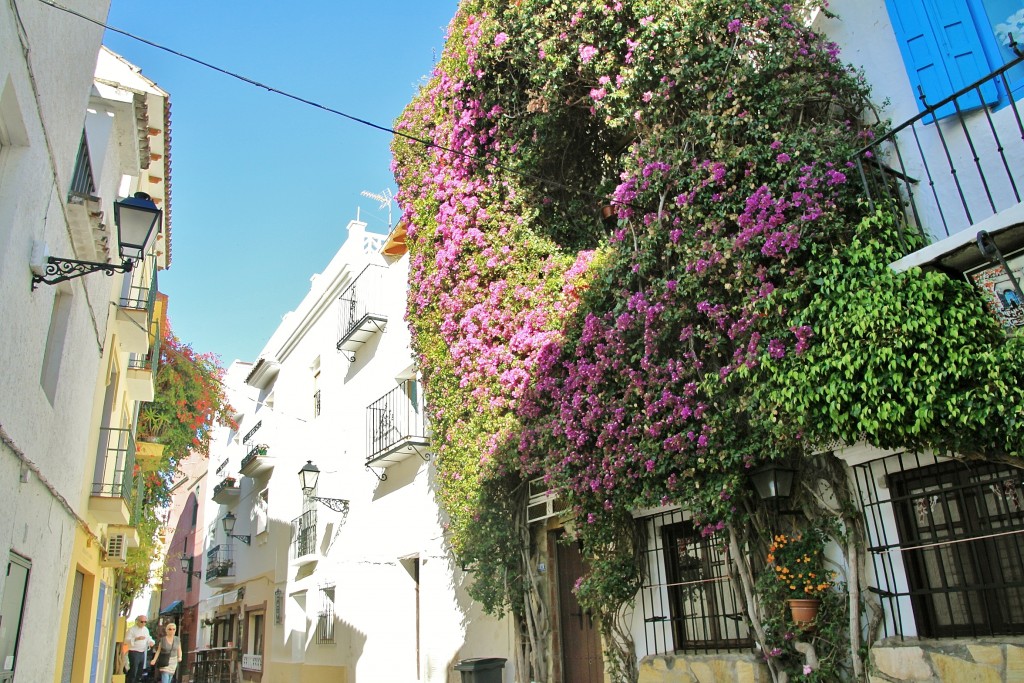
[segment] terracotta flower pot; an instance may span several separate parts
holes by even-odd
[[[813,629],[813,623],[816,618],[820,608],[821,599],[813,598],[807,598],[803,599],[789,599],[787,602],[790,608],[792,618],[794,623],[803,630],[808,630]]]

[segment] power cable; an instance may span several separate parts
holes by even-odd
[[[100,27],[180,58],[256,87],[354,122],[430,148],[457,155],[503,172],[524,178],[580,196],[606,201],[607,198],[590,191],[579,189],[551,179],[507,167],[499,163],[428,140],[381,125],[261,82],[141,37],[127,31],[114,27],[50,0],[37,0],[41,3],[75,16]],[[635,209],[646,210],[629,204],[621,204]]]

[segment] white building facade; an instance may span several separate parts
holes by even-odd
[[[226,381],[239,422],[237,430],[222,430],[211,452],[203,599],[200,604],[201,644],[211,650],[197,653],[198,669],[239,647],[243,678],[266,681],[450,681],[460,676],[453,667],[461,660],[480,657],[509,659],[502,680],[514,680],[510,654],[514,639],[507,622],[484,616],[467,596],[463,586],[470,576],[455,565],[445,538],[444,521],[434,497],[434,470],[430,461],[430,430],[411,352],[405,319],[407,260],[399,229],[388,238],[367,231],[365,223],[351,221],[347,240],[324,271],[311,279],[311,290],[296,310],[287,314],[254,365],[234,363]],[[320,470],[316,488],[304,494],[298,471],[311,465]],[[234,516],[233,536],[226,534],[224,517]]]
[[[46,256],[120,266],[114,202],[138,191],[149,192],[168,215],[167,96],[116,55],[105,51],[98,62],[102,29],[73,15],[39,3],[11,3],[0,9],[0,364],[0,477],[8,492],[0,503],[0,548],[7,571],[0,573],[0,681],[94,682],[114,676],[116,643],[119,639],[119,573],[126,549],[138,541],[134,427],[139,402],[152,399],[153,354],[156,335],[155,272],[168,264],[169,226],[148,244],[135,272],[108,277],[98,272],[53,284],[33,283],[33,276],[45,273]],[[102,21],[107,14],[108,2],[73,0],[68,8]]]

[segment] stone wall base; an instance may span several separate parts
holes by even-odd
[[[639,683],[770,683],[771,677],[765,664],[757,660],[753,655],[743,654],[718,654],[716,655],[658,655],[645,657],[639,663]]]
[[[1024,639],[1004,639],[949,640],[889,639],[872,646],[870,658],[870,683],[895,683],[923,681],[986,683],[1024,683]]]

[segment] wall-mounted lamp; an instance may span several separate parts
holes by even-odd
[[[309,459],[306,464],[300,469],[299,474],[301,487],[304,495],[313,500],[323,504],[332,510],[347,514],[349,510],[349,501],[343,499],[318,497],[311,495],[316,487],[320,471]]]
[[[51,285],[101,270],[109,277],[116,272],[123,273],[130,272],[145,255],[147,246],[160,220],[162,212],[145,192],[137,192],[133,197],[125,198],[114,203],[114,219],[118,234],[119,256],[124,260],[120,265],[60,258],[51,256],[47,257],[42,274],[32,275],[32,290],[40,283]]]
[[[247,545],[251,545],[251,539],[250,535],[239,535],[233,533],[236,521],[235,515],[229,511],[222,519],[222,525],[226,535],[229,538],[234,538],[243,542]]]
[[[193,571],[194,558],[190,556],[184,551],[179,558],[180,566],[182,572],[187,575],[191,575],[199,578],[203,575],[201,571]]]
[[[792,490],[792,486],[795,470],[770,464],[750,473],[750,477],[759,496],[763,500],[777,500],[790,497]]]

